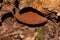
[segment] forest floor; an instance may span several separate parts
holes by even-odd
[[[60,3],[59,2],[60,2],[60,0],[58,0],[56,1],[56,0],[54,0],[52,1],[52,0],[0,0],[0,40],[60,40]],[[45,23],[44,25],[41,26],[37,26],[35,27],[33,26],[33,27],[31,27],[20,23],[18,22],[17,21],[14,15],[16,13],[16,10],[20,10],[23,9],[24,7],[31,7],[34,8],[39,11],[42,12],[42,15],[49,20],[47,20],[47,23]],[[8,16],[6,16],[5,14],[7,14]],[[2,17],[5,17],[5,18],[2,18]],[[9,15],[11,15],[10,17]],[[5,15],[5,16],[4,15]]]

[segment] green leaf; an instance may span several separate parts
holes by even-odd
[[[39,27],[37,30],[38,34],[38,39],[40,40],[44,40],[44,31],[43,27]]]

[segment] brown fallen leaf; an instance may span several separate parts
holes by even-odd
[[[15,14],[16,19],[21,22],[28,24],[39,24],[44,23],[48,20],[47,19],[41,16],[36,13],[30,11],[23,14],[18,13],[18,10]]]

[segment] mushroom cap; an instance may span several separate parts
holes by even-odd
[[[16,19],[21,22],[28,24],[32,25],[31,24],[33,25],[36,24],[41,24],[46,22],[47,20],[47,19],[41,16],[36,13],[29,11],[27,12],[26,12],[22,14],[21,14],[17,12],[15,14]]]

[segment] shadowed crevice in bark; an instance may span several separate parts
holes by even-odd
[[[4,0],[0,0],[0,3],[4,2],[2,1]]]
[[[2,19],[2,23],[6,18],[10,17],[14,17],[13,16],[12,12],[11,12],[4,14],[1,19]]]
[[[10,12],[5,14],[4,14],[1,19],[2,21],[0,22],[0,26],[2,26],[2,22],[4,22],[5,19],[9,17],[13,17],[12,12]]]
[[[29,11],[36,13],[39,15],[43,16],[44,17],[43,13],[31,7],[26,7],[22,9],[18,12],[21,14],[23,14]]]
[[[60,22],[60,15],[57,20],[57,22]]]
[[[20,8],[17,6],[19,6],[19,2],[20,1],[16,0],[15,3],[16,8]]]

